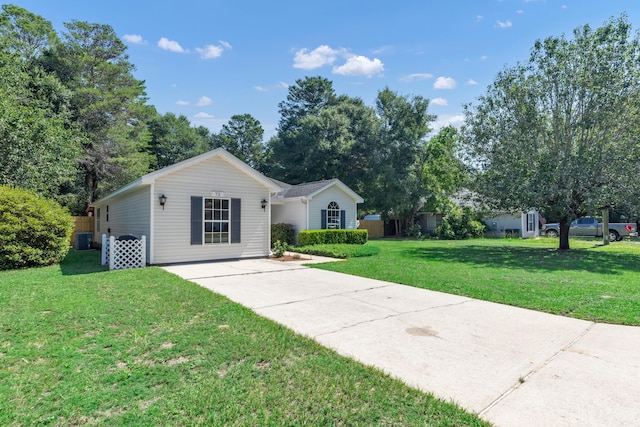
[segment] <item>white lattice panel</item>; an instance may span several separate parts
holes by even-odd
[[[144,235],[141,239],[129,240],[116,240],[114,236],[110,236],[109,242],[106,253],[106,257],[108,261],[110,270],[132,268],[142,268],[146,266],[146,239]]]

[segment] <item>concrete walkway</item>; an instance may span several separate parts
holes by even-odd
[[[281,262],[259,258],[254,260],[170,266],[166,270],[201,285],[319,342],[343,355],[376,367],[409,384],[446,400],[455,402],[498,426],[640,426],[640,328],[596,323],[568,318],[375,280],[305,267],[300,264],[311,261]],[[311,263],[327,260],[315,256]]]

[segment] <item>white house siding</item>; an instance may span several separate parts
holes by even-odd
[[[168,198],[164,210],[154,202],[154,264],[167,263],[268,256],[269,252],[269,236],[270,230],[269,213],[261,207],[261,199],[269,200],[269,190],[262,184],[221,158],[215,157],[158,178],[155,182],[153,199],[157,201],[160,195],[164,194]],[[241,198],[241,243],[195,245],[191,245],[191,196],[212,197],[212,192],[224,192],[223,198]]]
[[[520,214],[504,214],[491,218],[482,220],[489,228],[491,232],[494,232],[496,236],[504,236],[507,230],[520,230],[521,226],[521,218]]]
[[[98,208],[101,210],[100,221],[100,230],[98,230],[97,223],[98,219],[96,214],[96,225],[94,228],[94,242],[101,242],[102,233],[108,236],[112,235],[117,237],[122,235],[129,234],[139,237],[143,235],[147,236],[147,255],[149,251],[150,223],[150,187],[146,186],[124,195],[115,197],[100,205],[96,205],[96,213]]]
[[[303,203],[299,197],[294,199],[285,201],[283,204],[272,204],[272,224],[282,223],[291,224],[295,227],[295,236],[301,230],[306,229],[306,203]]]
[[[309,220],[308,229],[320,229],[322,224],[321,219],[321,210],[327,209],[329,203],[333,201],[337,202],[341,210],[345,210],[345,228],[350,229],[357,229],[357,205],[353,198],[336,186],[332,186],[315,195],[309,202]]]

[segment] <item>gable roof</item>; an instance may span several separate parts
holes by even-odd
[[[307,199],[311,199],[319,193],[333,186],[336,186],[346,193],[358,203],[363,203],[364,199],[339,180],[337,179],[324,180],[299,184],[295,185],[291,185],[272,179],[275,183],[279,184],[282,189],[275,197],[279,199],[296,198],[303,197]]]
[[[201,162],[214,158],[220,158],[224,160],[266,187],[272,192],[277,192],[282,191],[282,187],[273,180],[266,177],[221,147],[210,151],[169,166],[163,168],[145,175],[91,204],[94,205],[101,204],[119,195],[125,194],[141,187],[150,185],[154,183],[156,179],[163,177],[175,172],[189,167]]]

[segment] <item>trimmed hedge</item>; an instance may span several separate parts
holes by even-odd
[[[335,229],[325,229],[321,230],[303,230],[298,233],[298,245],[303,246],[323,244],[365,244],[368,239],[368,230]]]
[[[286,244],[290,245],[294,245],[295,230],[292,224],[283,223],[271,224],[271,246],[273,249],[275,242],[279,241]]]
[[[28,191],[8,186],[0,186],[0,270],[4,270],[48,265],[60,262],[66,255],[70,248],[70,237],[74,227],[70,213],[56,202],[36,195]]]

